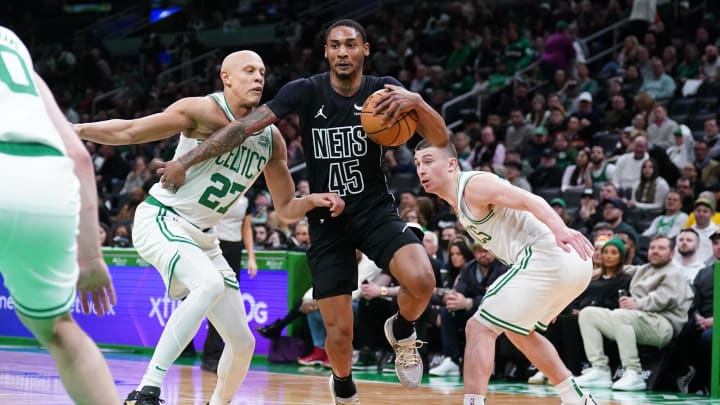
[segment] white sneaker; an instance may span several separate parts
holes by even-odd
[[[578,404],[576,405],[598,405],[597,403],[591,395],[587,393],[585,393]],[[574,404],[570,404],[562,403],[562,405],[572,405]]]
[[[397,318],[397,314],[386,320],[384,327],[386,338],[395,352],[395,372],[401,384],[406,387],[411,388],[415,388],[419,386],[421,382],[423,373],[423,364],[418,349],[425,343],[418,340],[415,331],[408,337],[401,340],[396,339],[393,332],[393,323]]]
[[[613,390],[628,391],[637,391],[646,390],[647,388],[645,381],[642,376],[638,374],[635,370],[625,369],[622,377],[611,386]]]
[[[535,374],[528,379],[528,384],[537,385],[542,385],[547,384],[548,380],[548,379],[542,372],[538,370]]]
[[[460,372],[459,365],[454,362],[450,357],[445,357],[441,363],[437,366],[429,370],[429,374],[435,376],[459,376]]]
[[[612,386],[612,380],[611,375],[609,370],[605,370],[597,368],[592,367],[582,371],[582,375],[575,378],[575,382],[582,387],[587,388],[608,388]]]

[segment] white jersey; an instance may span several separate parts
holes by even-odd
[[[249,189],[261,173],[272,155],[272,126],[268,126],[258,134],[250,137],[238,147],[215,158],[204,161],[192,167],[187,171],[185,184],[174,193],[164,188],[158,183],[152,186],[149,193],[151,197],[173,210],[179,215],[200,229],[210,228],[217,224],[230,207]],[[175,152],[174,159],[182,156],[201,143],[201,141],[186,137],[181,133],[178,145]],[[236,118],[227,105],[221,92],[209,95],[221,106],[230,121]]]
[[[61,138],[51,120],[32,76],[33,64],[30,54],[27,48],[15,33],[0,25],[0,118],[3,128],[0,132],[0,142],[19,143],[37,143],[50,146],[66,155],[66,150]]]
[[[464,201],[465,188],[472,177],[479,176],[490,176],[497,177],[494,173],[473,171],[461,173],[457,184],[458,218],[472,238],[480,243],[496,257],[507,264],[515,263],[522,255],[526,247],[544,239],[554,244],[555,239],[549,227],[536,218],[531,212],[494,206],[484,218],[478,219],[473,217]]]

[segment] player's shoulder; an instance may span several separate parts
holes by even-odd
[[[369,87],[371,87],[373,91],[378,90],[383,88],[385,84],[389,84],[404,87],[396,78],[389,76],[384,76],[364,75],[365,79],[368,83]]]

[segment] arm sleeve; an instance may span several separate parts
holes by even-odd
[[[308,78],[302,78],[290,82],[286,84],[279,90],[274,99],[268,102],[267,104],[271,111],[279,118],[283,117],[302,108],[304,101],[312,98],[313,88],[312,84]]]

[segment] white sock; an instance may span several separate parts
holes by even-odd
[[[582,400],[584,393],[578,384],[577,384],[572,376],[570,376],[565,380],[554,387],[559,394],[563,403],[568,405],[573,404],[579,404]]]
[[[464,405],[485,405],[485,396],[477,394],[465,394],[464,397]]]

